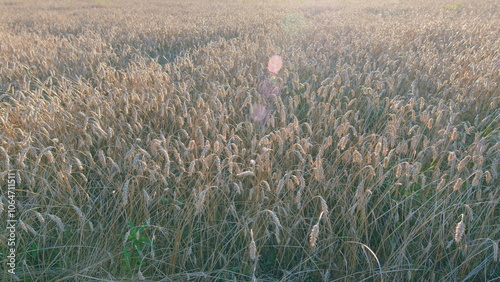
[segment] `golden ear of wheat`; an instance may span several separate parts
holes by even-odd
[[[122,187],[121,194],[122,192],[122,200],[121,202],[122,206],[126,206],[128,202],[128,193],[130,181],[130,179],[128,179],[124,184]]]
[[[461,221],[456,225],[454,237],[455,242],[459,242],[462,240],[465,233],[465,223],[463,222],[464,218],[464,214],[461,214]]]
[[[309,240],[311,247],[315,247],[316,245],[317,240],[319,233],[319,225],[317,224],[315,224],[311,230],[310,235],[310,240]]]
[[[64,225],[60,217],[57,216],[52,214],[46,213],[45,213],[51,220],[55,222],[60,230],[60,232],[64,232],[65,230]]]
[[[252,171],[243,171],[245,172],[241,172],[236,175],[238,177],[253,176],[255,176],[255,173]]]
[[[278,217],[274,211],[270,210],[264,210],[268,212],[269,212],[273,220],[275,227],[275,236],[278,243],[279,244],[281,243],[280,236],[280,229],[282,228],[281,223]]]
[[[453,189],[454,191],[458,191],[461,187],[463,183],[463,182],[462,178],[458,178],[455,183]]]
[[[322,212],[326,215],[327,215],[329,211],[328,210],[328,206],[326,202],[323,197],[320,196],[321,204],[322,208]]]
[[[257,254],[256,244],[253,237],[253,231],[251,228],[251,242],[249,247],[250,257],[253,260],[257,260],[258,257]]]
[[[324,212],[322,211],[319,216],[318,221],[312,228],[310,233],[310,237],[309,241],[312,248],[316,247],[317,237],[318,239],[319,233],[319,224],[324,214]]]

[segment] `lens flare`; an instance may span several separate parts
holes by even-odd
[[[281,69],[283,65],[282,57],[279,55],[274,55],[269,59],[268,64],[268,71],[273,74],[278,74],[278,73]]]
[[[269,111],[266,106],[265,106],[261,104],[256,104],[251,107],[251,112],[250,114],[252,119],[257,122],[265,122],[267,119],[269,115]]]
[[[269,98],[280,95],[283,88],[283,84],[282,79],[277,76],[273,74],[272,74],[268,76],[267,76],[261,80],[260,84],[258,86],[258,92],[264,96],[264,97]]]

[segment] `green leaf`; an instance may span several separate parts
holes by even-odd
[[[123,250],[126,266],[128,270],[132,269],[130,268],[131,256],[129,249],[130,244],[127,244],[124,249],[124,252]]]
[[[150,239],[146,237],[142,237],[138,240],[141,242],[150,246],[154,246],[153,245]]]

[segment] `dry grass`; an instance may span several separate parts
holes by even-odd
[[[499,178],[500,143],[499,76],[500,24],[496,0],[460,1],[460,5],[430,1],[271,1],[197,1],[195,5],[179,1],[88,1],[14,1],[0,3],[0,176],[4,187],[9,169],[18,173],[18,278],[25,280],[88,280],[94,278],[113,280],[214,280],[317,281],[321,280],[432,281],[488,280],[500,277],[498,246],[500,237]],[[5,261],[7,231],[0,232],[2,265]],[[1,197],[1,214],[6,215],[7,198]],[[130,268],[123,250],[131,247]],[[280,63],[274,55],[281,55],[283,66],[278,72]],[[11,279],[5,271],[1,280]]]

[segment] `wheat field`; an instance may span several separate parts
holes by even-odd
[[[1,281],[484,281],[500,279],[498,248],[500,241],[500,36],[499,2],[494,0],[432,1],[308,0],[240,1],[218,0],[182,1],[94,0],[12,0],[0,2],[0,211],[0,259],[4,271],[0,276]],[[15,176],[16,236],[16,274],[9,273],[7,216],[10,198],[6,194],[9,172]]]

